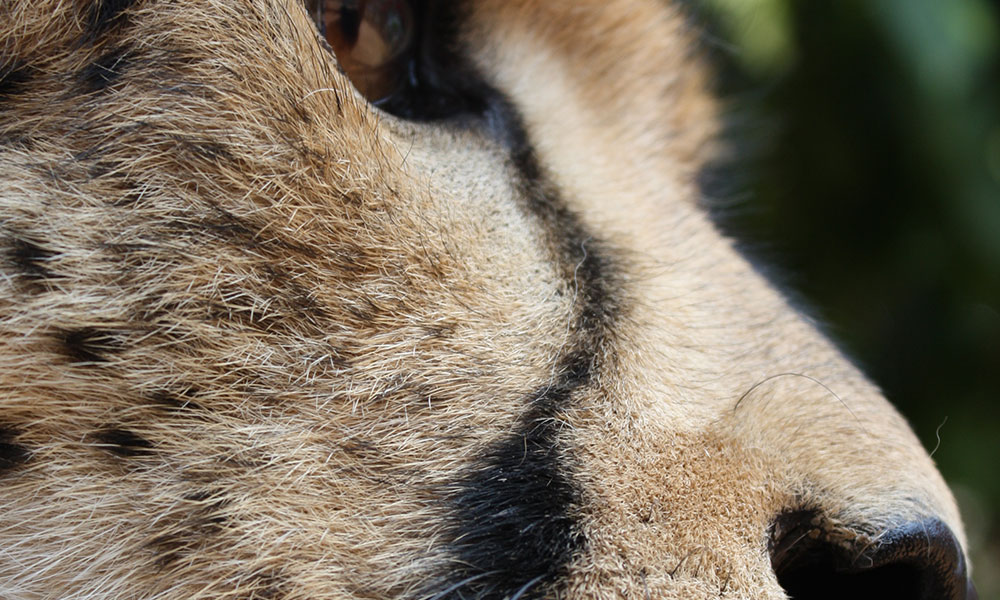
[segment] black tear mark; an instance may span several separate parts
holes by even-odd
[[[0,63],[0,101],[7,101],[25,91],[28,83],[33,78],[33,69],[23,61],[19,60]]]
[[[621,300],[614,290],[618,289],[617,272],[609,252],[589,234],[577,216],[566,205],[544,171],[533,148],[529,143],[519,116],[509,107],[505,109],[501,103],[498,112],[511,111],[502,118],[511,124],[511,159],[521,182],[521,197],[525,199],[527,209],[543,224],[544,229],[550,236],[550,243],[563,270],[563,276],[576,292],[579,311],[577,325],[583,333],[595,339],[605,333],[621,311]]]
[[[56,252],[43,248],[34,242],[23,238],[13,238],[10,254],[11,261],[20,271],[23,276],[30,280],[41,280],[59,277],[49,269],[49,263],[57,256]]]
[[[131,59],[128,49],[116,48],[99,57],[81,70],[79,74],[79,78],[85,92],[97,92],[105,90],[118,81],[130,65]]]
[[[138,0],[93,0],[86,22],[89,41],[93,42],[115,29],[119,28],[127,23],[126,11],[136,4]]]
[[[151,442],[131,431],[119,428],[111,428],[97,432],[94,436],[98,444],[105,450],[122,457],[133,457],[149,455],[153,446]]]
[[[575,390],[590,383],[594,360],[588,352],[577,352],[566,357],[558,383],[538,391],[531,397],[532,407],[522,419],[517,431],[493,447],[456,487],[450,498],[453,507],[449,527],[455,560],[444,580],[437,582],[431,591],[434,597],[456,600],[470,598],[540,598],[557,585],[572,559],[584,549],[586,540],[574,518],[575,507],[580,506],[582,494],[575,484],[574,469],[568,453],[560,444],[559,411]]]
[[[558,594],[573,559],[586,549],[587,539],[575,519],[583,493],[578,487],[572,450],[561,443],[561,418],[578,390],[590,386],[602,363],[613,358],[610,333],[623,309],[622,298],[614,291],[621,287],[613,255],[591,236],[576,214],[569,209],[539,162],[514,105],[492,90],[486,96],[493,119],[505,126],[499,138],[509,148],[511,167],[519,182],[523,208],[540,226],[567,288],[574,291],[576,313],[572,319],[573,349],[560,359],[557,381],[534,393],[516,431],[487,451],[479,463],[453,484],[447,530],[451,562],[445,566],[446,573],[427,590],[428,596],[451,600],[507,598],[536,599]]]
[[[26,462],[30,457],[30,452],[23,446],[14,442],[18,431],[8,428],[0,427],[0,476],[8,472],[18,466]]]
[[[116,337],[111,332],[89,327],[60,331],[58,335],[64,352],[76,362],[107,362],[109,354],[120,352],[124,347],[122,341]]]
[[[557,381],[534,393],[517,430],[487,452],[481,462],[455,483],[448,529],[452,559],[447,574],[429,590],[432,596],[450,600],[506,598],[535,599],[557,594],[574,558],[586,549],[587,541],[575,517],[583,495],[575,483],[576,479],[572,450],[561,444],[561,417],[577,391],[591,385],[594,374],[610,354],[610,332],[623,307],[617,293],[618,277],[614,262],[598,240],[594,240],[574,212],[569,209],[539,163],[520,118],[512,105],[497,93],[490,104],[495,117],[507,125],[505,134],[513,169],[518,176],[523,207],[540,224],[568,289],[575,290],[576,312],[572,323],[575,340],[570,351],[560,359]]]

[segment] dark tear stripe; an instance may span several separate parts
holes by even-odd
[[[30,457],[28,450],[23,446],[14,442],[14,439],[17,434],[15,430],[3,427],[0,427],[0,476],[1,476],[27,461]]]
[[[508,101],[490,91],[490,115],[485,115],[490,127],[503,126],[499,138],[510,147],[511,161],[520,179],[524,209],[539,221],[568,287],[577,294],[573,349],[559,360],[559,374],[553,384],[534,392],[516,431],[485,453],[475,466],[454,484],[449,498],[452,510],[448,525],[453,559],[449,573],[420,596],[437,600],[498,599],[539,599],[557,593],[573,559],[585,550],[587,542],[573,515],[583,496],[576,483],[574,461],[568,450],[560,445],[560,418],[576,391],[589,385],[599,364],[610,328],[620,309],[620,302],[611,291],[615,285],[613,267],[573,212],[568,209],[541,169],[520,119]]]
[[[120,428],[110,428],[98,432],[93,436],[103,449],[122,457],[137,457],[151,454],[153,444],[148,440],[131,431]]]
[[[0,63],[0,101],[6,101],[21,93],[27,89],[27,85],[33,75],[31,67],[24,62],[19,60]]]
[[[453,509],[450,529],[454,562],[445,580],[438,582],[424,597],[453,600],[522,598],[538,599],[557,588],[573,558],[586,548],[586,540],[573,516],[573,510],[581,504],[581,493],[575,482],[572,459],[559,444],[560,426],[558,415],[575,390],[589,383],[593,367],[593,356],[585,352],[565,357],[557,384],[535,392],[532,406],[522,418],[516,432],[491,448],[456,486],[450,499]]]
[[[533,150],[526,145],[514,148],[512,159],[521,176],[528,210],[542,222],[561,263],[564,279],[577,295],[578,316],[576,325],[583,344],[593,349],[602,344],[605,336],[620,310],[620,300],[612,291],[615,287],[615,270],[599,241],[588,234],[576,216],[562,202],[554,185],[548,182],[538,163]]]

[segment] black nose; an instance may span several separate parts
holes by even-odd
[[[771,541],[771,555],[772,565],[780,584],[792,600],[820,600],[830,598],[857,600],[879,599],[922,600],[977,600],[978,596],[968,576],[963,551],[951,530],[937,519],[918,521],[885,532],[863,543],[849,541],[849,537],[830,528],[817,512],[782,513],[775,521]]]

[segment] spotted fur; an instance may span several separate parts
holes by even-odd
[[[272,599],[785,598],[777,571],[811,539],[823,542],[833,569],[886,563],[938,526],[963,545],[961,521],[949,492],[905,422],[861,375],[757,274],[713,227],[699,201],[696,176],[713,151],[714,110],[695,36],[680,5],[654,0],[486,0],[446,3],[455,87],[465,99],[460,114],[428,120],[399,118],[369,104],[353,90],[299,0],[8,0],[0,9],[0,593],[2,599]],[[966,567],[957,544],[925,567],[920,586],[960,597],[935,569]]]

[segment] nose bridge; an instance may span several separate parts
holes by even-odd
[[[798,499],[799,504],[815,503],[840,520],[895,527],[916,518],[940,518],[965,542],[955,500],[924,449],[905,421],[878,390],[809,323],[797,313],[729,247],[714,240],[696,217],[684,224],[701,250],[699,257],[678,256],[667,269],[651,270],[652,276],[631,278],[632,303],[630,342],[641,351],[623,351],[619,365],[621,378],[634,386],[615,397],[667,432],[700,432],[708,445],[713,440],[741,459],[761,464],[763,480]],[[679,236],[673,247],[686,247]]]
[[[740,443],[757,447],[782,465],[786,486],[794,486],[798,504],[821,506],[826,514],[838,522],[864,525],[871,530],[896,527],[911,521],[928,518],[942,519],[961,539],[961,522],[950,492],[921,445],[906,423],[873,386],[841,358],[837,367],[813,370],[816,376],[801,372],[788,371],[764,378],[745,392],[720,424]]]
[[[770,569],[767,544],[774,507],[787,503],[787,495],[771,475],[776,468],[764,454],[710,428],[694,431],[639,412],[624,419],[597,418],[586,427],[579,427],[579,455],[587,484],[585,530],[588,550],[575,567],[576,579],[613,585],[624,597],[677,598],[715,598],[725,594],[758,599],[785,597]]]
[[[799,594],[833,597],[821,587],[856,592],[870,580],[877,590],[899,585],[915,593],[904,597],[931,598],[925,590],[946,590],[945,598],[968,598],[961,526],[947,491],[902,420],[862,378],[848,378],[839,385],[800,375],[776,375],[751,386],[728,410],[709,419],[698,416],[685,420],[646,402],[598,399],[575,413],[574,444],[584,490],[582,526],[587,548],[571,568],[570,590],[615,589],[624,597],[782,599]],[[790,516],[809,515],[793,529],[785,522]],[[861,597],[878,597],[866,590]]]

